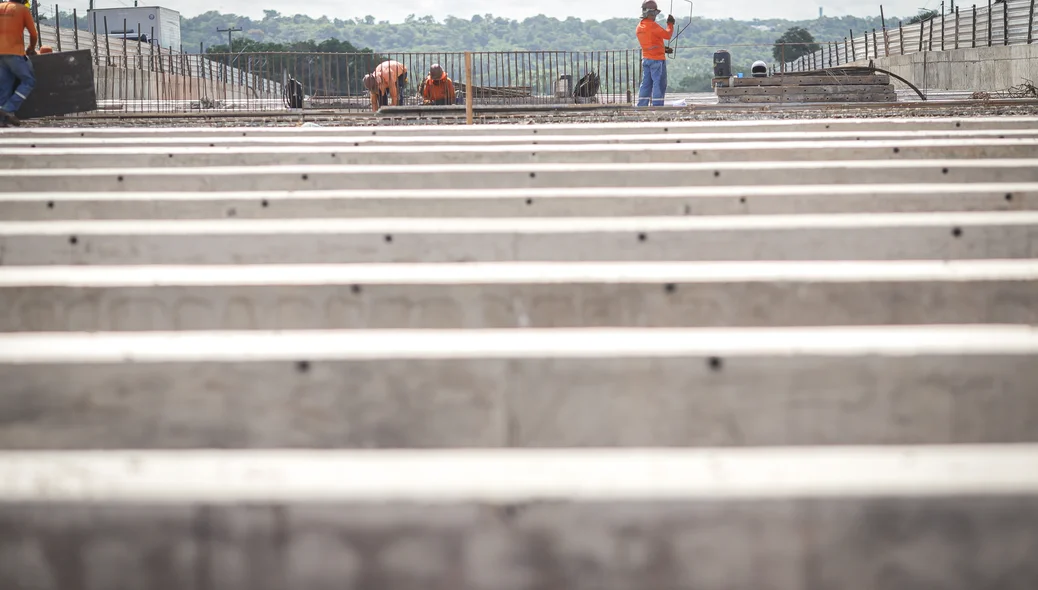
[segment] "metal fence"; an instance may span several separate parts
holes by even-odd
[[[960,6],[929,19],[913,24],[900,23],[895,27],[873,30],[856,37],[851,30],[844,40],[820,43],[821,49],[785,64],[785,71],[811,71],[870,59],[928,51],[940,51],[952,49],[1030,44],[1038,37],[1038,25],[1035,18],[1035,0],[1010,0],[995,2],[988,0],[987,6],[972,5],[964,9]]]

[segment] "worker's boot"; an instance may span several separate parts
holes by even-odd
[[[16,127],[21,125],[21,121],[12,113],[0,109],[0,120],[7,125]]]

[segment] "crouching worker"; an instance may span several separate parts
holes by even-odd
[[[11,0],[0,4],[0,127],[21,125],[15,114],[28,97],[35,85],[35,78],[32,65],[27,56],[35,54],[35,47],[38,41],[38,35],[26,0]],[[30,39],[28,49],[24,45],[24,31],[28,31]]]
[[[649,106],[650,98],[652,106],[664,106],[667,83],[666,55],[673,52],[672,48],[666,47],[665,42],[673,36],[675,20],[672,14],[668,16],[666,30],[654,21],[660,13],[654,0],[646,0],[642,5],[642,19],[636,29],[636,34],[642,49],[642,79],[639,91],[637,107]]]
[[[373,73],[365,76],[363,80],[363,84],[370,94],[372,111],[377,112],[380,107],[389,105],[398,106],[402,105],[402,99],[407,79],[407,69],[402,63],[391,60],[387,60],[376,67]]]
[[[428,105],[450,105],[454,104],[455,98],[455,88],[452,81],[444,72],[440,65],[434,64],[430,69],[429,75],[423,84],[422,94],[423,98],[423,104]]]

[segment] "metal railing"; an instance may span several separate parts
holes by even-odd
[[[785,64],[785,71],[808,71],[885,57],[922,52],[984,47],[1030,44],[1038,37],[1038,23],[1035,18],[1035,0],[1006,0],[998,3],[988,0],[987,6],[972,5],[964,9],[959,5],[950,11],[919,22],[910,24],[900,23],[894,27],[866,32],[860,36],[849,35],[842,40],[819,43],[821,49]]]

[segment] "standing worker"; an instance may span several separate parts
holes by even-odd
[[[393,105],[398,107],[402,104],[401,100],[407,80],[407,68],[402,63],[392,60],[387,60],[378,65],[372,74],[366,75],[363,80],[363,84],[370,94],[372,110],[376,113],[381,106]]]
[[[654,0],[646,0],[642,5],[642,19],[636,29],[636,34],[642,49],[642,80],[640,86],[637,107],[649,106],[650,98],[652,106],[664,106],[667,83],[666,55],[673,53],[673,49],[666,46],[665,41],[671,39],[676,21],[672,15],[668,15],[666,30],[654,21],[660,13]]]
[[[445,75],[444,71],[439,64],[434,64],[430,69],[429,75],[423,84],[422,90],[423,104],[430,105],[452,105],[455,101],[455,88],[451,79]]]
[[[28,0],[9,0],[0,5],[0,127],[21,125],[15,114],[28,97],[35,85],[35,78],[32,65],[27,56],[35,54],[35,47],[38,41],[38,34],[30,11],[27,6]],[[28,49],[24,45],[24,30],[29,31],[30,39]]]

